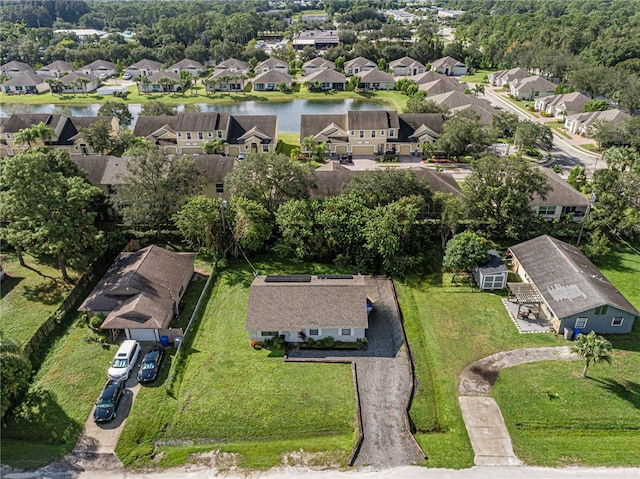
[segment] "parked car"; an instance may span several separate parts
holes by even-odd
[[[106,73],[102,73],[98,75],[98,77],[100,80],[104,80],[108,79],[108,75]]]
[[[155,381],[159,374],[164,353],[164,350],[160,347],[155,347],[145,355],[141,363],[139,372],[137,378],[139,383],[149,383]]]
[[[124,80],[130,80],[132,77],[131,73],[127,72],[125,73],[124,74],[122,78]]]
[[[93,418],[96,423],[102,423],[112,421],[116,416],[116,411],[119,403],[125,391],[124,380],[108,380],[95,404],[96,404],[96,409],[95,407]]]
[[[131,372],[135,366],[140,352],[140,347],[138,342],[134,340],[125,340],[118,350],[114,358],[108,371],[108,377],[113,380],[126,379],[130,376]]]

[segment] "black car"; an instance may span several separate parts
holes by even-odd
[[[116,409],[125,391],[124,380],[108,380],[96,403],[96,407],[94,413],[94,422],[99,423],[108,422],[112,420],[116,417]]]
[[[159,347],[156,347],[146,354],[142,360],[137,378],[140,383],[146,383],[153,382],[158,377],[164,353],[163,349]]]

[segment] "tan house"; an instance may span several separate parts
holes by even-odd
[[[449,56],[432,61],[431,65],[431,69],[436,72],[442,74],[449,76],[461,76],[467,74],[467,66],[463,63]]]
[[[386,72],[377,69],[373,69],[365,72],[360,75],[360,79],[358,86],[366,91],[373,90],[391,90],[395,89],[395,80],[393,76]]]
[[[345,114],[313,115],[302,115],[300,138],[312,137],[319,143],[325,142],[329,148],[328,153],[333,154],[347,154],[371,157],[391,152],[401,155],[409,155],[416,154],[424,142],[433,142],[442,131],[443,119],[441,114],[399,114],[394,111],[350,111]]]
[[[193,276],[196,253],[175,253],[154,245],[151,245],[138,251],[121,253],[97,285],[78,309],[92,315],[100,313],[106,316],[100,328],[112,331],[114,338],[120,331],[124,331],[126,338],[140,341],[159,342],[161,337],[172,334],[168,331],[172,319],[180,313],[180,303]]]
[[[290,88],[293,80],[291,76],[287,73],[276,69],[272,69],[259,74],[254,78],[252,80],[252,87],[254,91],[270,91],[277,90],[281,84],[284,84],[286,88]]]
[[[453,91],[457,91],[462,92],[465,87],[461,83],[456,80],[449,77],[444,77],[425,83],[419,84],[418,89],[427,93],[427,97],[429,97]]]
[[[495,111],[490,102],[485,99],[477,98],[472,95],[466,94],[460,91],[455,90],[440,94],[427,97],[437,104],[446,107],[451,114],[461,110],[470,109],[479,115],[481,124],[487,125],[491,123],[491,119],[495,115]]]

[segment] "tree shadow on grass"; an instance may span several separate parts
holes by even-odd
[[[68,293],[68,288],[66,288],[64,284],[54,278],[50,278],[34,286],[25,286],[24,291],[24,295],[27,300],[42,303],[48,305],[56,304],[62,302]]]
[[[0,299],[4,298],[8,294],[25,278],[22,277],[5,275],[0,284]]]
[[[589,377],[593,381],[600,383],[602,388],[614,394],[620,398],[627,401],[637,409],[640,409],[640,384],[633,381],[623,381],[621,382],[612,378],[605,378],[602,380]]]

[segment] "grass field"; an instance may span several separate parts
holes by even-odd
[[[59,270],[28,255],[24,255],[25,262],[27,267],[20,266],[14,254],[9,254],[2,262],[2,266],[7,276],[1,281],[0,308],[0,328],[7,337],[13,339],[20,344],[24,344],[33,334],[59,306],[74,285],[63,282]]]
[[[460,82],[465,83],[477,83],[488,84],[487,75],[494,72],[498,70],[488,69],[489,70],[477,69],[474,74],[465,75],[460,78]]]
[[[214,449],[241,454],[240,464],[247,467],[264,468],[280,464],[284,454],[298,450],[319,454],[324,462],[344,465],[355,442],[355,404],[350,365],[283,363],[281,355],[265,350],[255,350],[250,347],[248,334],[244,329],[250,284],[254,276],[245,265],[235,262],[229,269],[220,273],[194,337],[176,399],[166,395],[164,388],[145,388],[139,393],[116,451],[126,465],[140,466],[156,462],[163,467],[189,462],[189,454]],[[270,261],[255,264],[259,272],[335,272],[335,267]],[[178,446],[161,445],[156,449],[153,445],[171,443]]]

